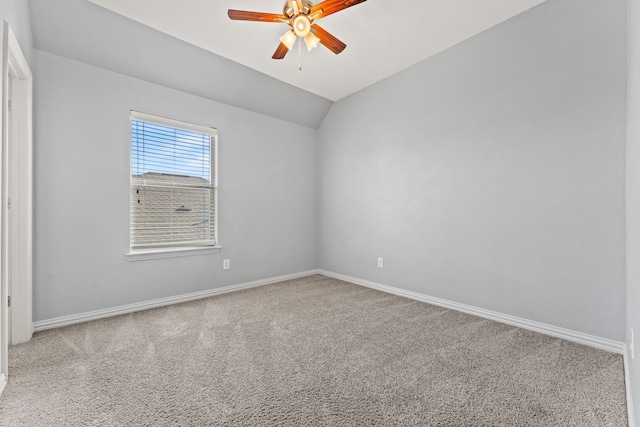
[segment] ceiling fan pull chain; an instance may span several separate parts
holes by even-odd
[[[302,71],[301,58],[301,41],[298,41],[298,58],[299,56],[298,64],[298,68],[301,72]]]

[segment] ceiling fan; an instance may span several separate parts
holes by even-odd
[[[280,39],[280,44],[271,58],[276,59],[283,59],[287,53],[293,46],[298,37],[303,39],[309,51],[316,47],[318,43],[322,44],[337,55],[347,47],[344,43],[315,23],[320,19],[360,3],[367,0],[326,0],[314,6],[309,0],[286,0],[282,14],[277,14],[229,9],[227,14],[231,20],[239,20],[263,22],[285,23],[291,27]]]

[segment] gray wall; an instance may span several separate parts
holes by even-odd
[[[626,90],[626,0],[550,0],[504,23],[333,105],[319,131],[320,192],[319,197],[318,268],[623,342],[625,311],[625,132]],[[376,268],[376,257],[384,257],[384,269]]]
[[[315,268],[315,192],[316,130],[212,101],[34,49],[37,72],[35,80],[35,235],[34,321],[47,319],[304,271]],[[129,245],[129,109],[219,128],[219,239],[224,248],[220,254],[135,262],[125,260]],[[231,258],[231,270],[222,271],[222,258]]]
[[[631,344],[630,331],[633,327],[635,334],[635,359],[629,359],[632,395],[636,398],[634,410],[637,419],[640,415],[640,0],[628,0],[628,21],[629,28],[628,63],[627,160],[627,308],[627,345]]]

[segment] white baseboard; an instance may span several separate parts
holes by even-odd
[[[628,415],[629,427],[637,427],[635,417],[634,401],[632,395],[631,379],[630,368],[629,359],[630,361],[630,353],[629,349],[625,344],[624,359],[624,363],[625,379],[626,389],[627,403]]]
[[[203,291],[137,303],[106,309],[99,310],[34,322],[34,332],[66,326],[74,324],[124,314],[180,303],[187,302],[236,291],[308,276],[317,273],[316,269],[308,271],[270,278],[239,284]]]
[[[330,277],[389,293],[419,301],[463,312],[529,330],[560,338],[620,354],[624,354],[625,343],[603,338],[530,320],[509,315],[426,295],[389,286],[340,274],[318,269],[317,273]]]

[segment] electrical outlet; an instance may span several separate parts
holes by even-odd
[[[223,262],[223,269],[226,270],[230,269],[230,260],[228,259],[224,259]]]
[[[631,358],[634,359],[635,357],[634,358],[635,349],[634,330],[632,327],[630,333],[631,331],[630,348]]]
[[[382,257],[378,257],[377,261],[377,265],[379,268],[383,268],[384,262],[383,264],[383,259]]]

